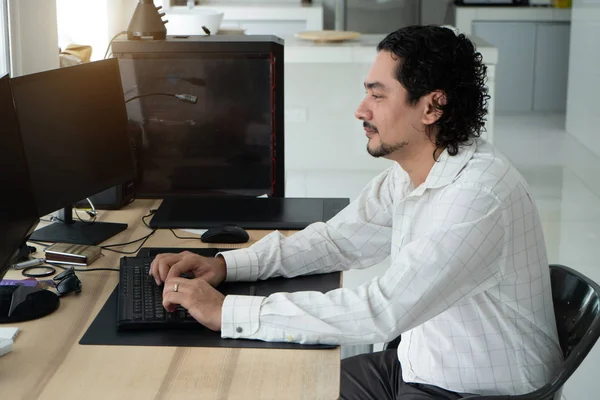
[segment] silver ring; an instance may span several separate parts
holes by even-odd
[[[178,292],[179,284],[180,283],[175,283],[174,286],[173,290],[174,292]]]

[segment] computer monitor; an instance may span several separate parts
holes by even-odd
[[[21,138],[10,89],[8,74],[0,79],[0,115],[2,115],[2,128],[0,132],[0,148],[2,152],[0,159],[0,187],[2,191],[0,199],[0,280],[6,272],[19,256],[20,249],[26,248],[26,240],[38,223],[38,217]],[[28,254],[25,250],[23,255]]]
[[[29,251],[26,245],[26,240],[37,224],[38,220],[37,212],[26,161],[10,88],[8,75],[0,78],[0,112],[2,127],[0,131],[0,148],[2,152],[0,159],[0,187],[2,191],[0,198],[0,279],[2,279],[10,267],[22,257],[28,256]],[[58,308],[59,302],[58,296],[50,291],[23,285],[0,285],[0,323],[14,323],[42,317],[49,314]]]
[[[112,46],[113,55],[119,60],[125,97],[129,99],[141,96],[127,104],[129,119],[137,122],[139,129],[134,135],[138,174],[136,182],[136,198],[151,198],[234,196],[254,197],[264,195],[271,197],[284,197],[284,133],[283,40],[275,36],[245,35],[213,35],[209,36],[168,36],[166,40],[116,40]],[[172,96],[176,94],[185,94],[197,97],[196,104],[180,102]]]
[[[72,204],[135,177],[133,153],[127,130],[128,123],[118,63],[115,58],[23,76],[11,79],[12,90],[39,216],[43,216],[60,209],[59,221],[38,230],[32,235],[32,239],[47,242],[63,242],[83,244],[98,244],[127,228],[127,224],[73,221]]]

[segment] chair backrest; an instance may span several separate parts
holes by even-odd
[[[592,348],[600,336],[600,286],[582,274],[566,266],[553,264],[550,268],[552,292],[556,321],[560,344],[565,361],[561,370],[557,376],[550,384],[557,391],[574,372]]]
[[[475,400],[543,400],[559,399],[562,386],[578,367],[600,337],[600,286],[585,276],[565,266],[553,264],[550,269],[552,292],[555,315],[560,345],[563,352],[564,362],[560,371],[552,381],[533,392],[525,394],[512,396],[474,396],[464,399]]]

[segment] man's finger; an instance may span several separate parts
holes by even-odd
[[[180,278],[181,274],[190,271],[193,267],[193,263],[191,260],[181,259],[181,260],[172,265],[168,272],[165,280],[172,278]]]
[[[186,293],[169,291],[165,294],[163,294],[163,300],[162,305],[167,311],[171,312],[175,309],[177,305],[181,305],[183,307],[187,309],[189,308],[190,295]]]
[[[177,286],[177,292],[183,292],[181,291],[190,292],[193,290],[190,287],[190,280],[183,278],[168,278],[165,282],[163,289],[163,296],[170,292],[175,292],[175,286]]]
[[[150,270],[149,272],[151,275],[155,272],[153,271],[157,271],[159,261],[164,258],[164,257],[173,254],[171,253],[162,253],[155,256],[150,266]]]
[[[158,263],[157,267],[157,271],[154,275],[155,279],[157,279],[157,284],[159,284],[167,279],[168,272],[172,265],[176,264],[182,258],[177,254],[169,254],[169,255],[161,258]]]
[[[154,276],[155,278],[159,278],[160,277],[159,272],[159,265],[167,260],[172,259],[177,254],[167,253],[163,253],[165,254],[160,254],[155,257],[151,264],[150,269],[150,274]]]

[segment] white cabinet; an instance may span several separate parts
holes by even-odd
[[[496,67],[496,75],[495,112],[516,112],[530,110],[533,100],[533,79],[535,44],[535,23],[523,22],[473,22],[473,34],[486,40],[498,49],[498,63]]]
[[[533,107],[534,111],[566,112],[567,87],[569,56],[570,23],[537,23],[536,28],[536,45],[533,93]]]
[[[499,57],[496,73],[496,112],[520,112],[535,111],[564,112],[566,108],[566,94],[568,70],[569,32],[570,23],[566,22],[539,22],[527,21],[519,22],[481,21],[472,23],[473,33],[498,47]]]
[[[534,111],[565,112],[568,63],[571,10],[567,9],[547,7],[492,7],[452,6],[451,20],[459,31],[466,34],[475,34],[498,48],[499,60],[496,69],[496,112],[521,112]]]

